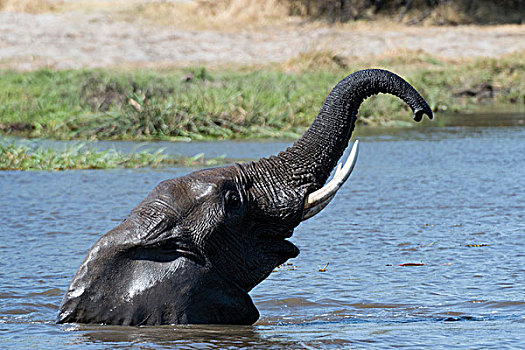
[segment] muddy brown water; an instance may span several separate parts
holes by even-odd
[[[247,348],[280,349],[346,348],[477,349],[525,348],[525,131],[523,114],[517,114],[498,126],[476,125],[476,116],[454,120],[444,127],[433,126],[361,136],[361,150],[355,171],[333,201],[322,213],[299,226],[291,239],[302,251],[289,265],[277,270],[251,292],[262,318],[253,326],[195,326],[119,327],[54,324],[58,306],[70,280],[90,247],[100,235],[115,226],[159,181],[191,172],[188,168],[45,172],[0,172],[0,348],[7,349],[204,348]],[[243,143],[203,143],[203,148],[240,158],[255,158],[282,150],[286,143],[259,142]],[[328,263],[326,272],[318,271]],[[422,266],[398,266],[407,263]]]

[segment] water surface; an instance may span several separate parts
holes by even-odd
[[[442,128],[428,127],[362,137],[358,163],[349,181],[322,213],[299,226],[291,240],[301,249],[301,254],[250,292],[262,317],[253,327],[226,326],[114,327],[54,324],[61,298],[86,253],[99,236],[113,227],[162,180],[189,173],[192,169],[93,170],[54,172],[0,172],[0,347],[8,349],[39,348],[97,349],[114,348],[257,348],[270,349],[293,348],[382,348],[493,349],[525,347],[525,128],[517,123],[494,127],[453,124]],[[258,142],[235,147],[238,143],[205,143],[204,153],[225,151],[219,147],[229,147],[228,157],[253,158],[278,152],[290,143]],[[405,263],[422,263],[422,266],[397,266]],[[328,263],[326,272],[318,271]]]

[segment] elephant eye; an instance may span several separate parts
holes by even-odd
[[[225,202],[227,206],[231,208],[236,209],[240,208],[241,204],[241,200],[240,196],[238,192],[234,190],[228,190],[225,195]]]

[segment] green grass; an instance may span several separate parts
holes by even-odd
[[[223,164],[227,161],[222,157],[206,159],[203,154],[199,154],[193,157],[172,157],[162,154],[162,150],[153,153],[145,152],[130,154],[123,154],[114,150],[106,151],[99,151],[84,149],[82,145],[70,148],[64,151],[58,152],[51,149],[34,148],[10,144],[6,145],[0,144],[0,170],[56,170],[81,169],[137,168],[148,167],[189,166],[210,166]]]
[[[469,112],[486,106],[517,106],[522,109],[525,101],[525,64],[520,53],[496,59],[449,62],[426,56],[393,58],[350,64],[317,64],[328,59],[321,54],[310,58],[306,66],[294,60],[286,66],[267,66],[260,68],[217,69],[209,71],[204,68],[157,70],[142,70],[88,69],[55,71],[46,69],[30,72],[0,71],[0,134],[17,136],[89,140],[108,139],[149,140],[275,138],[296,138],[311,124],[328,93],[335,84],[351,72],[372,66],[393,70],[403,76],[419,90],[436,112]],[[400,125],[410,121],[410,112],[401,101],[392,97],[374,96],[361,106],[359,122],[375,125]]]

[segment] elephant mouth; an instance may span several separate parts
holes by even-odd
[[[290,229],[290,230],[284,232],[278,231],[267,231],[259,234],[257,238],[264,240],[284,240],[293,236],[294,229]]]
[[[299,249],[291,242],[286,238],[290,238],[293,234],[293,229],[283,232],[266,232],[258,236],[260,242],[264,249],[267,253],[271,253],[277,255],[281,259],[287,260],[287,259],[296,257],[299,253]]]

